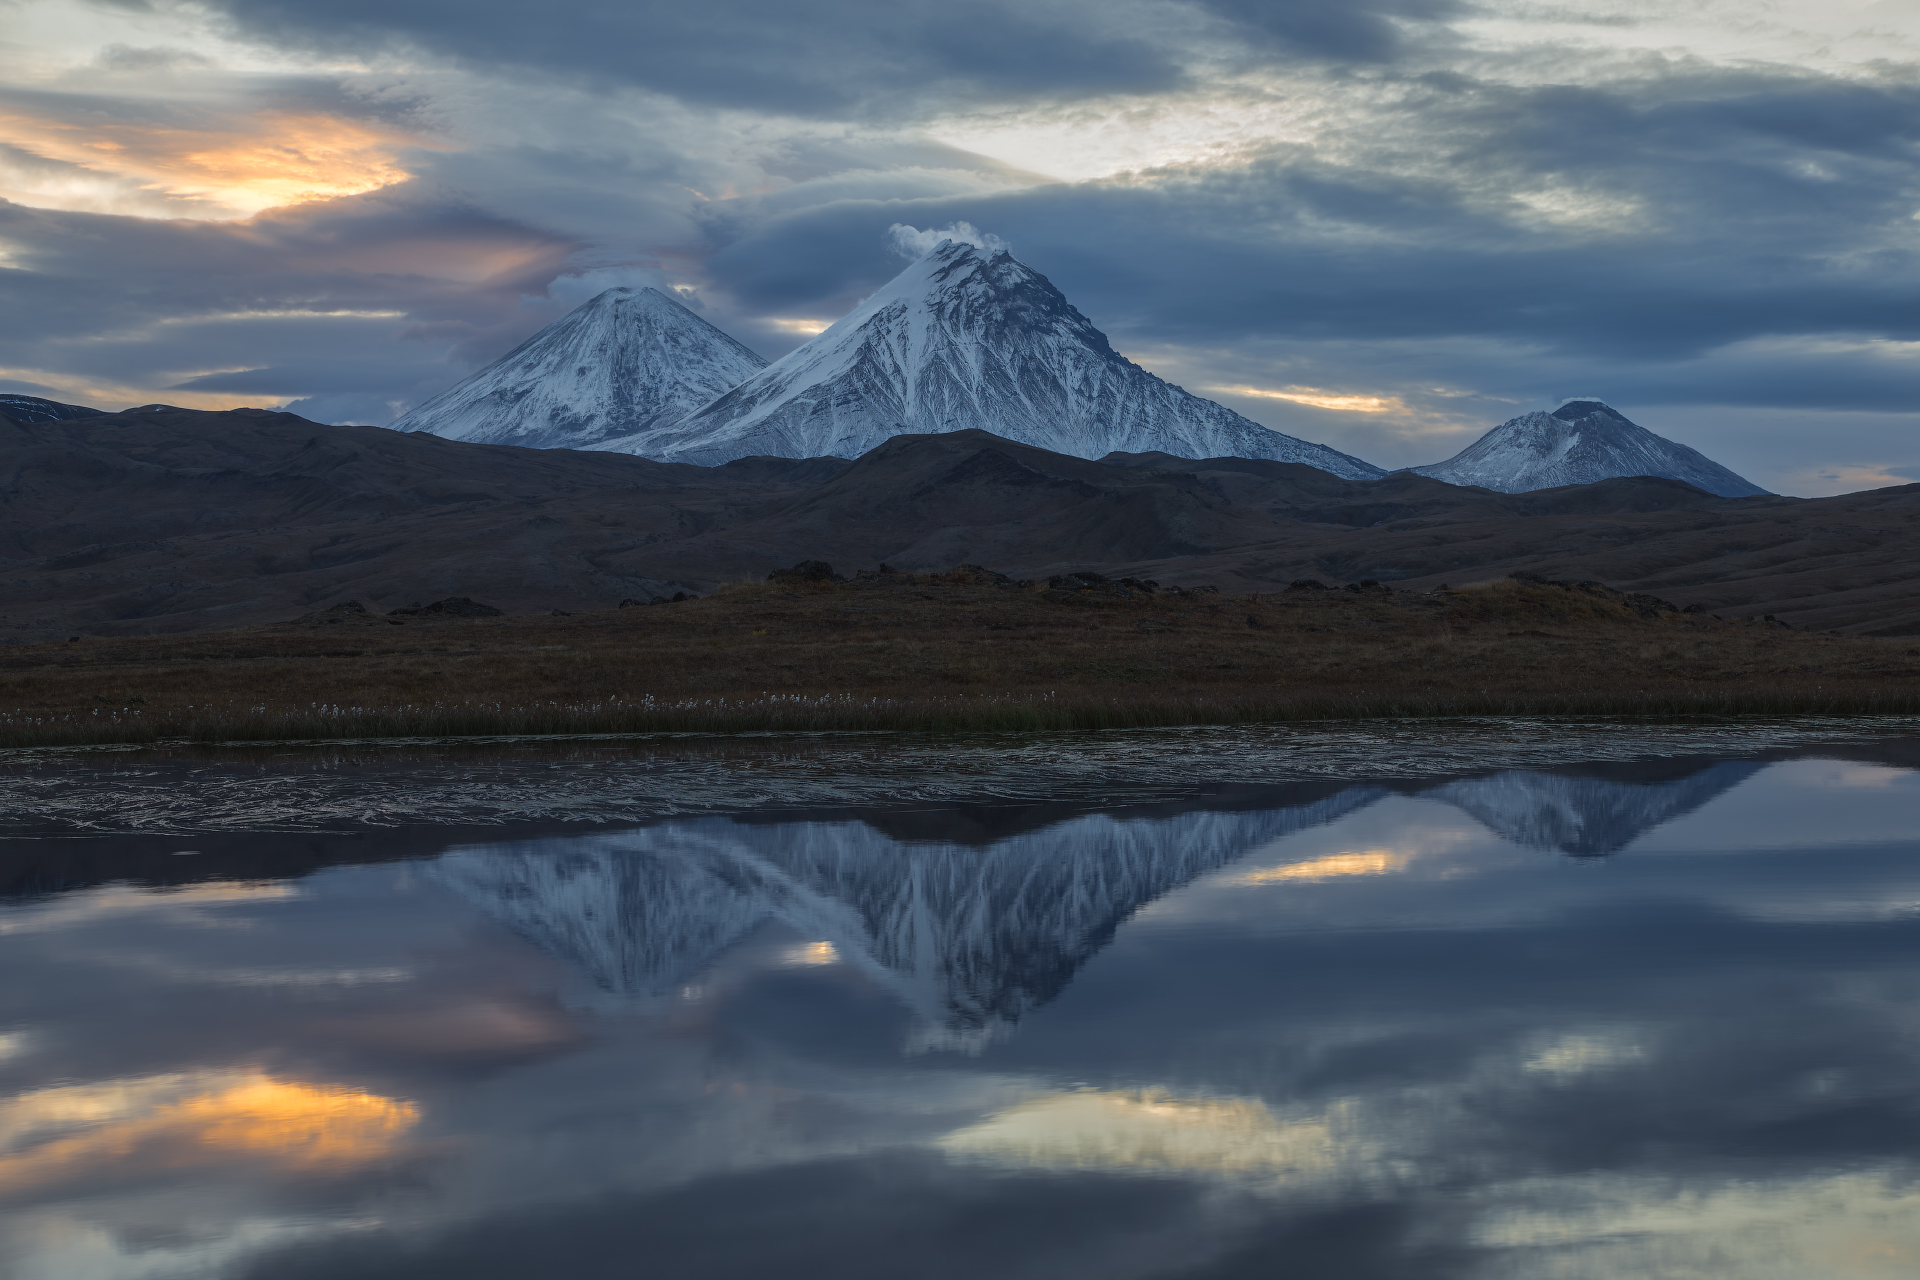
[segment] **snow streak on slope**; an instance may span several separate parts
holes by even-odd
[[[1442,481],[1512,493],[1595,482],[1617,477],[1650,476],[1679,480],[1716,495],[1728,497],[1754,496],[1767,492],[1692,449],[1649,432],[1601,402],[1576,399],[1553,411],[1528,413],[1500,425],[1448,461],[1408,469]]]
[[[68,421],[90,417],[105,416],[103,411],[83,406],[71,405],[23,394],[0,394],[0,414],[17,423]]]
[[[492,364],[417,407],[392,424],[395,430],[427,432],[462,441],[544,448],[585,448],[641,453],[647,434],[676,420],[766,366],[763,359],[668,296],[652,288],[615,288],[602,292]]]
[[[1334,450],[1275,432],[1158,378],[1113,351],[1107,340],[1048,280],[1004,253],[946,240],[826,331],[634,451],[665,460],[713,465],[750,455],[857,457],[895,435],[979,428],[1016,441],[1091,460],[1115,452],[1163,452],[1190,458],[1233,456],[1305,463],[1351,479],[1378,479],[1383,470]]]

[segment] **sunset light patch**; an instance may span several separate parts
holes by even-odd
[[[167,216],[225,220],[248,217],[268,209],[365,193],[409,178],[393,155],[397,147],[411,141],[398,133],[320,113],[269,112],[186,127],[124,118],[80,123],[21,114],[0,115],[0,134],[21,151],[50,163],[42,167],[14,167],[0,173],[0,195],[29,206],[96,212],[147,212]]]
[[[782,963],[790,966],[807,967],[837,965],[841,959],[833,943],[829,941],[817,941],[789,949],[782,956]]]
[[[1241,385],[1211,387],[1217,393],[1288,401],[1331,410],[1367,413],[1403,412],[1407,406],[1396,398],[1336,393],[1313,387],[1294,386],[1272,389]]]
[[[42,1089],[0,1104],[0,1196],[94,1175],[109,1166],[122,1174],[196,1168],[241,1160],[262,1162],[289,1172],[337,1172],[391,1156],[420,1117],[415,1104],[348,1087],[281,1080],[261,1072],[243,1071],[160,1076]]]
[[[1411,860],[1407,854],[1385,849],[1374,849],[1333,854],[1303,862],[1251,871],[1236,878],[1235,883],[1243,885],[1260,885],[1297,881],[1314,881],[1340,877],[1382,875],[1404,870]]]

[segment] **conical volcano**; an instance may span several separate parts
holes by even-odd
[[[1552,412],[1537,411],[1506,421],[1449,460],[1408,470],[1450,483],[1516,493],[1637,475],[1679,480],[1720,497],[1756,496],[1768,492],[1690,448],[1652,433],[1598,400],[1571,400]]]
[[[1010,256],[949,240],[936,247],[833,326],[635,451],[666,460],[712,465],[752,455],[857,457],[895,435],[981,429],[1015,441],[1093,460],[1111,452],[1160,452],[1191,458],[1234,456],[1305,463],[1351,479],[1377,479],[1383,470],[1332,449],[1283,435],[1162,380],[1114,352],[1107,339],[1046,279]]]
[[[640,453],[649,432],[671,424],[764,367],[765,360],[664,293],[651,288],[614,288],[603,292],[544,329],[506,355],[407,413],[393,424],[395,430],[427,432],[462,441],[544,448],[606,448],[617,439],[616,451]]]

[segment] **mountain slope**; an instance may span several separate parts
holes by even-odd
[[[1531,412],[1503,423],[1449,460],[1408,470],[1457,485],[1470,485],[1511,493],[1595,482],[1617,477],[1646,476],[1676,479],[1721,497],[1756,496],[1767,492],[1694,450],[1645,430],[1600,401],[1575,399],[1550,412]]]
[[[513,611],[607,607],[626,597],[700,591],[815,557],[845,572],[882,562],[914,572],[973,562],[1030,579],[1079,569],[1263,593],[1303,577],[1338,583],[1371,577],[1409,591],[1478,581],[1521,570],[1556,578],[1590,579],[1735,616],[1775,614],[1797,627],[1888,635],[1920,635],[1920,484],[1820,499],[1713,497],[1679,481],[1632,477],[1512,496],[1401,473],[1380,482],[1351,482],[1308,467],[1265,461],[1132,456],[1093,463],[972,431],[896,438],[861,460],[750,458],[707,469],[614,454],[470,444],[370,427],[329,426],[259,409],[208,412],[152,406],[121,413],[25,425],[0,416],[0,640],[198,630],[278,621],[347,598],[382,607],[465,594]]]
[[[1160,379],[1114,352],[1107,340],[1047,279],[1003,253],[946,240],[832,327],[655,438],[646,456],[709,465],[755,454],[857,457],[893,436],[977,428],[1023,443],[1091,460],[1116,450],[1198,457],[1227,455],[1301,462],[1353,479],[1377,478],[1383,470],[1337,451],[1280,434]]]
[[[402,432],[425,432],[461,441],[543,448],[588,448],[640,454],[647,433],[674,422],[765,366],[764,359],[657,289],[616,288],[605,291],[547,327],[497,361],[403,415],[391,427]]]
[[[71,405],[22,394],[0,394],[0,414],[18,423],[70,421],[83,418],[105,416],[103,411],[83,406]]]
[[[808,546],[842,562],[945,567],[966,562],[1014,565],[1039,573],[1068,571],[1093,558],[1142,558],[1193,553],[1201,548],[1241,544],[1274,534],[1275,521],[1257,509],[1228,503],[1192,476],[1104,465],[1004,440],[982,430],[968,430],[935,435],[894,437],[806,492],[768,506],[764,514],[707,536],[710,547],[763,548],[763,556],[777,557],[785,547]]]

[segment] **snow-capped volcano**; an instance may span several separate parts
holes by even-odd
[[[1351,479],[1377,479],[1384,471],[1338,451],[1281,434],[1158,378],[1115,352],[1107,340],[1048,280],[1003,252],[945,240],[826,331],[647,442],[615,446],[664,460],[713,465],[752,455],[857,457],[895,435],[979,428],[1019,442],[1093,460],[1112,452],[1162,452],[1190,458],[1233,456],[1305,463]]]
[[[1730,497],[1761,495],[1767,492],[1689,447],[1659,436],[1635,424],[1610,407],[1596,400],[1571,400],[1552,412],[1536,411],[1505,421],[1449,460],[1407,470],[1454,484],[1516,493],[1632,476],[1652,476],[1679,480],[1716,495]]]
[[[639,442],[655,429],[669,425],[766,366],[765,360],[667,295],[653,288],[609,288],[547,327],[497,361],[411,410],[391,425],[397,430],[431,433],[455,440],[545,448],[607,449],[642,454]]]

